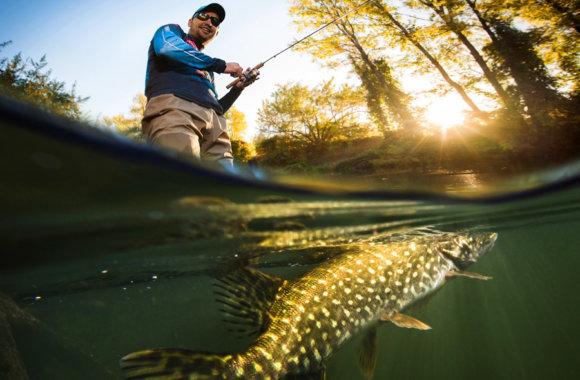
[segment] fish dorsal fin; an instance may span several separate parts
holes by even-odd
[[[377,335],[376,326],[373,326],[366,334],[360,344],[358,352],[358,363],[364,376],[368,379],[371,379],[374,375],[377,359],[377,346],[376,339]]]
[[[407,315],[399,313],[393,315],[385,314],[381,317],[381,321],[394,323],[396,326],[406,328],[412,328],[422,330],[430,330],[431,328],[430,326],[422,322],[417,319]]]
[[[475,273],[463,271],[451,271],[446,274],[450,277],[464,277],[481,280],[490,280],[493,278],[491,277]]]
[[[264,331],[269,323],[268,311],[274,301],[279,290],[286,281],[281,278],[269,275],[252,268],[247,267],[239,269],[228,275],[217,280],[215,286],[217,299],[222,305],[221,311],[224,316],[224,320],[229,326],[229,330],[243,336],[254,336]]]

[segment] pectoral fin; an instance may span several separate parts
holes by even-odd
[[[229,330],[243,336],[254,336],[265,330],[270,320],[268,311],[275,298],[278,291],[286,281],[251,268],[241,268],[225,277],[218,279],[215,284],[215,293],[222,306],[221,311],[224,316],[224,320],[230,326]]]
[[[387,322],[388,321],[393,323],[399,327],[408,328],[412,328],[420,330],[430,330],[431,328],[430,326],[414,318],[400,313],[397,313],[393,315],[385,314],[381,317],[381,321]]]
[[[456,276],[465,277],[481,280],[489,280],[493,278],[488,276],[487,276],[476,273],[461,271],[450,271],[448,274],[449,277],[458,277]]]
[[[376,327],[372,327],[367,333],[363,339],[359,347],[358,354],[358,362],[362,372],[367,379],[371,379],[373,376],[375,371],[377,358]]]

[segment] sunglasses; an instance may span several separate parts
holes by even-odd
[[[200,12],[195,14],[194,13],[194,17],[202,21],[206,21],[209,19],[211,20],[211,24],[215,27],[217,27],[219,26],[221,22],[219,18],[208,15],[207,13]]]

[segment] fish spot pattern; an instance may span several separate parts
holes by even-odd
[[[435,247],[430,237],[384,243],[361,243],[360,252],[348,253],[330,259],[294,282],[290,281],[284,297],[277,298],[270,310],[272,322],[268,328],[279,336],[286,334],[284,347],[273,339],[267,340],[262,336],[261,341],[265,342],[264,350],[259,353],[267,362],[256,362],[252,367],[236,368],[236,376],[250,378],[252,373],[261,374],[255,378],[283,378],[285,368],[293,366],[295,372],[300,367],[306,371],[315,363],[319,364],[328,358],[337,347],[349,338],[380,318],[383,313],[396,313],[416,299],[425,296],[441,283],[452,264],[449,260],[444,260]]]

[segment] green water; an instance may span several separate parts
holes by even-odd
[[[313,189],[313,183],[304,181],[301,190],[211,174],[156,154],[133,152],[131,146],[82,139],[17,127],[12,121],[4,121],[3,130],[12,138],[0,140],[4,156],[2,163],[0,238],[3,244],[0,270],[0,375],[21,362],[30,379],[121,379],[118,360],[127,353],[148,348],[175,347],[218,352],[240,352],[252,342],[227,332],[211,287],[215,277],[247,264],[286,278],[298,277],[324,260],[345,252],[361,241],[387,241],[393,233],[405,233],[426,227],[442,231],[483,230],[500,234],[494,249],[469,270],[494,277],[490,282],[461,278],[449,282],[426,304],[407,312],[433,327],[431,331],[414,331],[386,324],[378,329],[378,361],[374,379],[574,379],[580,368],[579,288],[577,271],[580,264],[580,186],[555,187],[537,194],[524,193],[578,174],[573,164],[537,175],[494,182],[476,175],[448,177],[435,185],[424,184],[422,178],[395,186],[396,192],[363,194]],[[357,336],[335,354],[328,364],[328,380],[364,379],[356,365]],[[493,202],[481,202],[481,197],[495,197]]]

